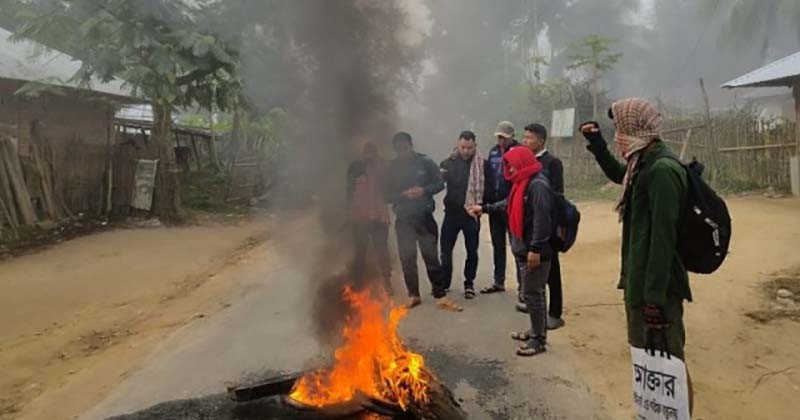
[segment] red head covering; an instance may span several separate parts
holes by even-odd
[[[509,229],[512,235],[518,238],[522,238],[524,229],[524,193],[530,179],[540,172],[543,168],[541,164],[536,158],[533,152],[528,147],[516,147],[507,152],[503,157],[504,165],[504,176],[512,185],[508,200],[507,210],[509,221]],[[512,175],[511,171],[512,167],[514,171]]]

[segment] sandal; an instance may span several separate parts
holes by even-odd
[[[518,332],[513,332],[511,333],[511,337],[513,340],[526,342],[532,339],[532,337],[529,330],[526,331]]]
[[[468,288],[470,289],[466,289],[464,293],[465,299],[474,299],[476,296],[474,289]]]
[[[500,285],[492,284],[494,285],[485,288],[480,291],[480,293],[485,294],[489,294],[501,292],[505,292],[505,288],[502,286],[498,286]]]
[[[437,299],[436,304],[439,309],[446,310],[452,312],[462,312],[463,308],[444,296],[443,298]]]
[[[532,339],[527,343],[517,349],[516,354],[522,357],[529,357],[537,355],[546,352],[546,347],[543,343],[536,339]]]

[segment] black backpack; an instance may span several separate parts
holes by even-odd
[[[720,267],[727,256],[732,233],[731,219],[726,203],[702,178],[704,166],[695,159],[687,165],[682,162],[673,154],[667,150],[656,158],[668,158],[674,160],[686,169],[688,182],[688,196],[678,232],[678,252],[685,267],[688,271],[700,274],[710,274],[714,272]]]
[[[555,201],[556,215],[556,226],[557,230],[554,243],[555,248],[557,252],[565,253],[569,251],[576,241],[581,217],[581,215],[576,205],[570,201],[562,194],[553,192]]]
[[[556,252],[567,253],[576,242],[581,215],[576,205],[570,201],[562,194],[558,193],[551,188],[549,181],[545,182],[540,178],[534,178],[534,181],[543,182],[547,185],[553,196],[554,202],[553,217],[556,230],[552,238],[551,244]],[[549,174],[546,169],[541,172],[545,179],[549,179]]]

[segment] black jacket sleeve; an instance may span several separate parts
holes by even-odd
[[[495,213],[506,212],[507,210],[508,198],[501,201],[493,203],[484,203],[482,206],[482,211],[485,213]]]
[[[564,180],[563,175],[564,171],[563,168],[563,164],[561,160],[556,157],[551,164],[549,169],[551,174],[551,187],[553,191],[559,194],[564,194]]]
[[[531,239],[528,247],[530,251],[541,254],[548,245],[550,241],[554,229],[552,217],[553,197],[549,187],[545,182],[537,181],[533,181],[531,187],[531,197],[529,205],[532,206],[533,213],[531,235]]]
[[[451,159],[447,158],[441,162],[439,166],[442,179],[445,184],[445,186],[448,182],[448,174],[450,170],[450,163]]]
[[[394,176],[395,168],[391,165],[390,165],[384,180],[384,192],[385,200],[389,203],[395,204],[402,199],[402,191],[400,191],[395,180],[395,174]]]
[[[425,157],[427,158],[423,158],[423,163],[426,173],[426,183],[422,186],[426,193],[432,197],[442,191],[445,187],[440,169],[432,159]]]

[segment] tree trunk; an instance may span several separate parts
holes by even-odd
[[[219,159],[216,148],[216,134],[214,126],[214,114],[212,109],[209,113],[209,127],[211,134],[209,145],[209,151],[211,155],[211,161],[214,167],[217,172],[221,172],[222,168]]]
[[[592,79],[592,118],[593,120],[597,121],[597,86],[598,78],[596,73]]]
[[[237,160],[241,151],[242,145],[242,141],[241,112],[238,104],[234,105],[233,116],[232,138],[231,139],[233,143],[233,149],[234,151],[231,162],[229,164],[229,168],[231,171]]]
[[[172,124],[171,107],[153,103],[154,122],[151,134],[153,142],[157,145],[159,162],[156,177],[155,202],[154,210],[160,216],[170,218],[177,218],[180,208],[180,188],[176,165],[175,155],[171,138]]]

